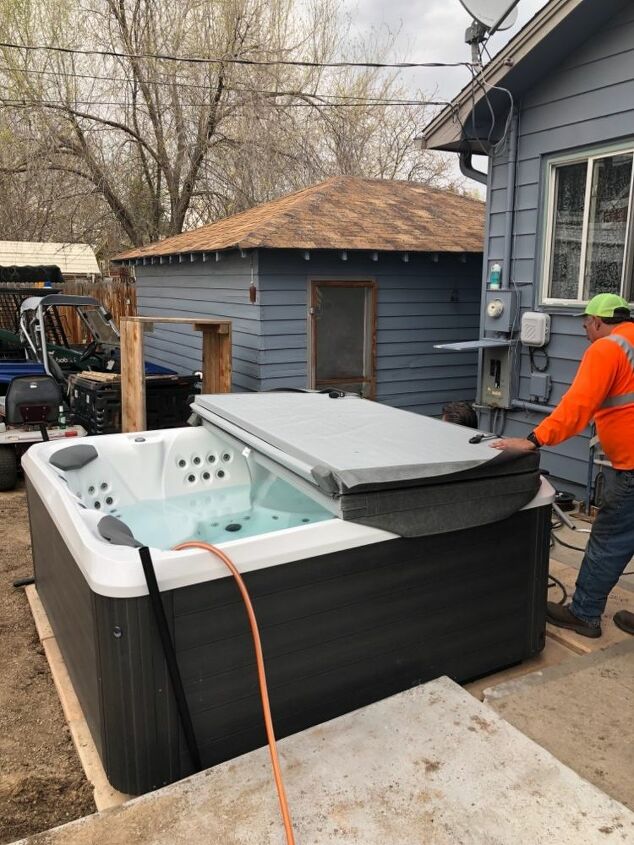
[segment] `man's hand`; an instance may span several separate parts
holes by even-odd
[[[533,451],[537,448],[533,442],[523,438],[505,438],[507,439],[496,440],[490,443],[491,448],[506,451],[521,451],[528,452]]]

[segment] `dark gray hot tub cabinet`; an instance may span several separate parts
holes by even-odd
[[[276,733],[280,738],[446,673],[460,683],[529,658],[543,649],[551,510],[549,506],[518,510],[501,519],[456,530],[394,539],[249,572],[245,576],[260,625]],[[148,598],[111,598],[92,592],[33,485],[27,484],[31,520],[36,584],[111,784],[124,793],[139,794],[181,778],[192,772]],[[233,579],[226,577],[161,593],[204,766],[210,766],[266,744],[252,643],[245,612]],[[538,478],[534,460],[517,468],[533,486]]]

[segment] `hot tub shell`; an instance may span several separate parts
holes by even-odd
[[[260,625],[276,734],[285,736],[443,674],[462,682],[529,658],[543,649],[552,489],[544,482],[528,504],[499,519],[449,531],[445,519],[437,532],[405,537],[378,527],[340,517],[228,542],[222,546],[240,568],[252,597]],[[117,496],[124,499],[126,486],[140,496],[159,498],[167,488],[187,491],[185,469],[179,474],[178,455],[214,449],[231,451],[229,484],[260,471],[294,475],[290,460],[279,464],[257,449],[256,435],[240,439],[234,418],[223,430],[221,419],[193,428],[84,439],[100,456],[81,470],[62,471],[49,462],[65,446],[51,443],[32,448],[25,459],[36,585],[112,786],[131,795],[142,793],[191,774],[192,769],[136,549],[107,544],[97,530],[102,515],[76,496],[90,481],[108,483],[116,514]],[[222,565],[204,552],[151,549],[203,764],[208,767],[265,744],[252,643],[241,598]],[[318,488],[314,500],[327,501],[328,495]],[[333,510],[341,509],[340,496],[332,495]],[[295,479],[308,490],[310,481]]]

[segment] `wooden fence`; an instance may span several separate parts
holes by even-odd
[[[114,278],[93,282],[78,280],[71,280],[66,282],[61,290],[64,294],[73,295],[90,296],[99,300],[113,317],[115,324],[119,327],[121,317],[136,316],[137,310],[136,289],[134,284],[128,278]],[[80,343],[86,340],[84,326],[72,308],[59,308],[60,313],[68,339],[70,343]]]

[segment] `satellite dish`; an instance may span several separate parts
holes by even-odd
[[[507,15],[505,15],[501,23],[496,27],[496,31],[508,29],[516,22],[518,14],[517,7],[517,3],[512,4],[512,0],[460,0],[461,4],[471,16],[488,30],[494,27],[507,10],[509,10]]]

